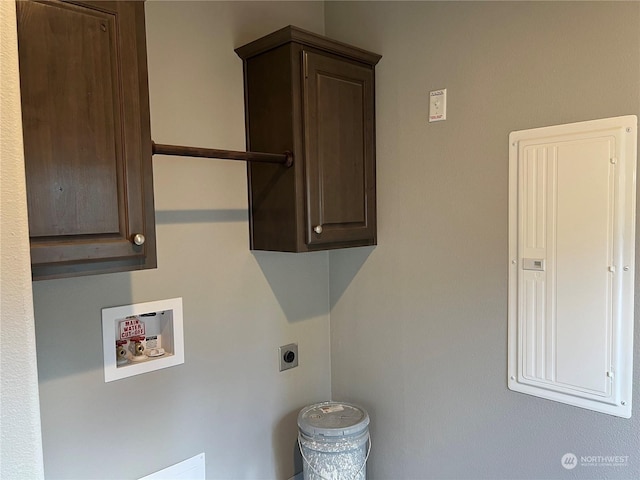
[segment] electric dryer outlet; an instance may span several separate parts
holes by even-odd
[[[295,342],[294,343],[279,347],[279,370],[282,371],[290,369],[298,366],[298,346]]]

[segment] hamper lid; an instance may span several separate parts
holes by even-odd
[[[352,404],[336,402],[323,402],[303,408],[299,413],[297,422],[300,430],[304,433],[311,436],[319,435],[322,436],[350,436],[361,433],[366,429],[370,421],[368,414],[364,409]]]

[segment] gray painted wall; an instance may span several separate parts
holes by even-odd
[[[330,253],[332,397],[362,403],[372,416],[373,449],[369,471],[370,479],[493,479],[640,478],[640,368],[635,369],[633,418],[621,419],[508,391],[506,386],[507,350],[507,279],[508,135],[510,131],[640,112],[640,2],[326,2],[326,34],[384,55],[377,69],[377,159],[379,246],[354,253],[340,250]],[[563,470],[559,460],[568,451],[580,456],[629,455],[626,467],[581,467]],[[448,119],[444,122],[427,124],[429,90],[448,88]],[[635,359],[640,358],[640,309],[636,308]],[[640,298],[640,282],[636,281],[636,303]]]
[[[239,162],[156,157],[154,171],[159,269],[34,283],[34,295],[45,471],[46,479],[138,478],[204,451],[208,479],[287,479],[302,468],[295,456],[298,410],[307,404],[330,399],[330,362],[328,306],[328,254],[302,255],[249,252],[245,165]],[[153,2],[146,4],[152,135],[156,142],[239,150],[245,149],[242,62],[234,52],[234,48],[290,23],[322,34],[325,25],[322,2]],[[179,296],[184,299],[185,365],[105,384],[102,371],[101,308]],[[277,347],[292,342],[299,342],[300,367],[279,374]]]
[[[294,457],[295,415],[300,406],[329,397],[362,403],[371,414],[374,448],[368,473],[371,479],[520,478],[640,478],[637,368],[635,379],[636,409],[629,421],[506,391],[507,197],[507,135],[511,130],[639,112],[640,3],[392,3],[372,2],[282,3],[146,2],[153,134],[155,141],[237,149],[244,147],[241,65],[232,48],[289,23],[328,35],[384,54],[377,76],[379,246],[308,255],[252,254],[248,251],[244,166],[220,161],[155,159],[159,262],[158,270],[34,283],[34,296],[46,478],[136,478],[205,450],[209,479],[284,479],[300,468]],[[186,363],[181,366],[109,384],[102,383],[100,308],[182,295],[185,305]],[[558,460],[567,451],[582,455],[630,455],[628,467],[563,470]],[[428,90],[449,88],[449,121],[426,124]],[[292,340],[301,345],[301,366],[285,374],[277,374],[275,348]],[[329,344],[329,307],[331,311],[331,348]],[[636,359],[640,344],[636,327]]]

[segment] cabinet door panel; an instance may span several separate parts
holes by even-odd
[[[364,163],[363,106],[363,84],[318,71],[317,78],[318,122],[320,126],[317,130],[319,148],[318,152],[323,164],[319,172],[319,178],[321,194],[321,223],[326,226],[342,223],[354,224],[366,222],[365,189],[366,183]]]
[[[306,174],[308,201],[307,241],[309,245],[358,241],[369,239],[372,245],[375,241],[375,224],[373,109],[373,70],[350,62],[310,52],[304,52],[305,72],[305,124]],[[318,226],[322,227],[318,234]]]
[[[120,123],[117,72],[114,14],[63,4],[21,3],[21,32],[22,36],[20,64],[22,76],[23,109],[28,203],[30,236],[35,237],[63,235],[118,234],[121,230],[120,219],[124,205],[118,205],[118,179],[123,177],[122,138],[117,127]],[[26,42],[23,37],[32,34]]]
[[[96,2],[18,1],[17,6],[20,68],[27,196],[33,272],[35,279],[74,275],[73,263],[82,264],[77,270],[81,274],[155,267],[155,242],[144,23],[143,2]],[[140,247],[130,241],[136,233],[143,233],[148,240]],[[55,265],[64,265],[58,272]]]

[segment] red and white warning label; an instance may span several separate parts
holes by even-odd
[[[145,324],[140,320],[136,317],[127,317],[126,319],[119,322],[120,339],[122,340],[127,339],[138,336],[145,336]]]

